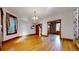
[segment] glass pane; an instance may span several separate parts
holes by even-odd
[[[56,31],[60,31],[60,23],[57,23],[56,26]]]
[[[8,33],[14,33],[15,31],[15,22],[14,18],[10,17],[10,23]]]

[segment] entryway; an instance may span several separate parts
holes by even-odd
[[[61,39],[61,19],[57,19],[57,20],[47,22],[48,29],[47,27],[48,31],[48,33],[47,31],[48,35],[50,34],[55,35],[59,35]]]
[[[37,35],[41,36],[42,34],[42,24],[37,24],[36,27],[36,35]]]

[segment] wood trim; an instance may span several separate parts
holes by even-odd
[[[48,35],[47,35],[43,35],[41,36],[48,37]]]
[[[3,10],[4,9],[0,8],[1,12],[1,21],[2,29],[1,27],[2,34],[2,38],[3,38],[3,32],[4,34],[3,29],[3,17],[4,13],[3,15]],[[0,51],[2,47],[2,41],[0,43]],[[2,40],[4,39],[2,39],[0,39]]]
[[[62,38],[60,39],[67,40],[72,40],[73,42],[73,39],[69,38]]]
[[[2,29],[2,33],[3,31],[3,12],[2,8],[0,8],[1,12],[1,19]]]
[[[61,21],[61,19],[56,19],[54,20],[46,22],[49,23],[51,22],[52,24],[53,22],[60,23]]]
[[[41,28],[41,36],[42,34],[42,24],[39,24]]]
[[[27,34],[29,35],[25,35],[28,36],[32,36],[37,34]]]
[[[17,17],[7,12],[5,13],[12,17],[17,18]]]
[[[1,27],[2,25],[1,30],[2,34],[1,32],[2,38],[3,38],[3,12],[2,8],[0,8],[1,16]],[[0,50],[1,52],[2,45],[2,41],[3,39],[2,40],[1,38],[0,46]]]
[[[42,24],[37,24],[41,29],[41,36],[42,34]],[[35,26],[35,28],[36,28],[36,27]]]
[[[2,42],[3,43],[7,42],[14,39],[22,37],[23,36],[19,36],[12,38]],[[27,35],[24,36],[30,36],[35,35],[37,34],[29,34]]]
[[[17,24],[16,24],[15,28],[15,32],[13,33],[8,33],[8,23],[7,22],[11,20],[8,19],[9,16],[15,18],[15,20],[17,20],[17,18],[17,17],[11,14],[6,12],[6,33],[8,35],[16,34],[17,32],[17,28],[16,27],[18,27]],[[17,21],[15,22],[18,23]]]
[[[22,36],[18,36],[13,38],[12,38],[5,41],[2,41],[2,44],[12,40],[15,39],[20,38]]]
[[[59,19],[55,19],[57,20],[48,21],[47,24],[47,37],[49,33],[48,32],[48,24],[51,23],[60,23],[60,31],[57,31],[53,33],[50,34],[53,34],[60,35],[60,39],[61,37],[61,21],[63,20]]]

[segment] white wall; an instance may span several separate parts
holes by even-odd
[[[54,15],[50,18],[46,18],[41,20],[42,26],[42,33],[43,35],[47,35],[47,21],[53,20],[56,19],[62,19],[62,27],[61,25],[62,29],[62,37],[66,38],[70,38],[73,39],[73,17],[72,10],[68,11],[60,13]],[[18,18],[18,31],[17,32],[19,33],[11,35],[6,35],[6,12],[7,12],[16,16],[16,15],[10,12],[3,8],[4,14],[4,18],[3,22],[5,23],[3,23],[4,27],[3,25],[4,32],[3,37],[4,35],[4,41],[15,37],[24,35],[33,34],[35,33],[35,29],[30,30],[32,29],[30,27],[32,26],[32,22],[30,21],[29,21],[30,20],[26,18],[24,19],[28,21],[26,21],[22,20],[22,18]]]
[[[18,36],[18,33],[11,35],[6,35],[6,12],[7,12],[15,16],[16,16],[16,15],[10,12],[4,8],[3,9],[4,16],[3,19],[3,31],[4,33],[3,34],[4,38],[3,36],[3,41],[5,41],[9,39],[11,39]]]
[[[30,21],[26,18],[19,18],[18,21],[18,32],[19,36],[31,34],[35,34],[35,28],[33,29],[31,29],[32,24],[33,25],[31,21]]]
[[[3,26],[4,24],[3,28],[4,34],[3,32],[4,40],[2,41],[5,41],[16,37],[19,36],[31,34],[35,34],[35,29],[31,29],[32,24],[33,26],[32,21],[28,21],[30,20],[26,18],[18,18],[17,16],[18,25],[18,29],[16,34],[8,35],[6,35],[6,12],[7,12],[15,16],[16,16],[16,15],[10,12],[4,8],[3,9],[4,15]],[[24,21],[24,19],[25,19],[25,20]],[[26,20],[27,20],[27,21],[26,22]]]
[[[62,31],[61,36],[64,38],[68,38],[73,39],[73,17],[72,10],[71,10],[64,12],[53,15],[52,18],[45,19],[42,21],[41,21],[43,25],[42,24],[43,29],[41,30],[43,30],[42,34],[45,35],[47,35],[47,21],[49,21],[57,19],[61,19],[62,21],[61,29]]]
[[[43,19],[39,22],[42,24],[42,35],[47,35],[47,19]]]

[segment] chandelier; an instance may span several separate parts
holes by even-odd
[[[38,16],[36,16],[36,11],[34,11],[34,16],[32,18],[33,21],[37,21],[38,20]]]

